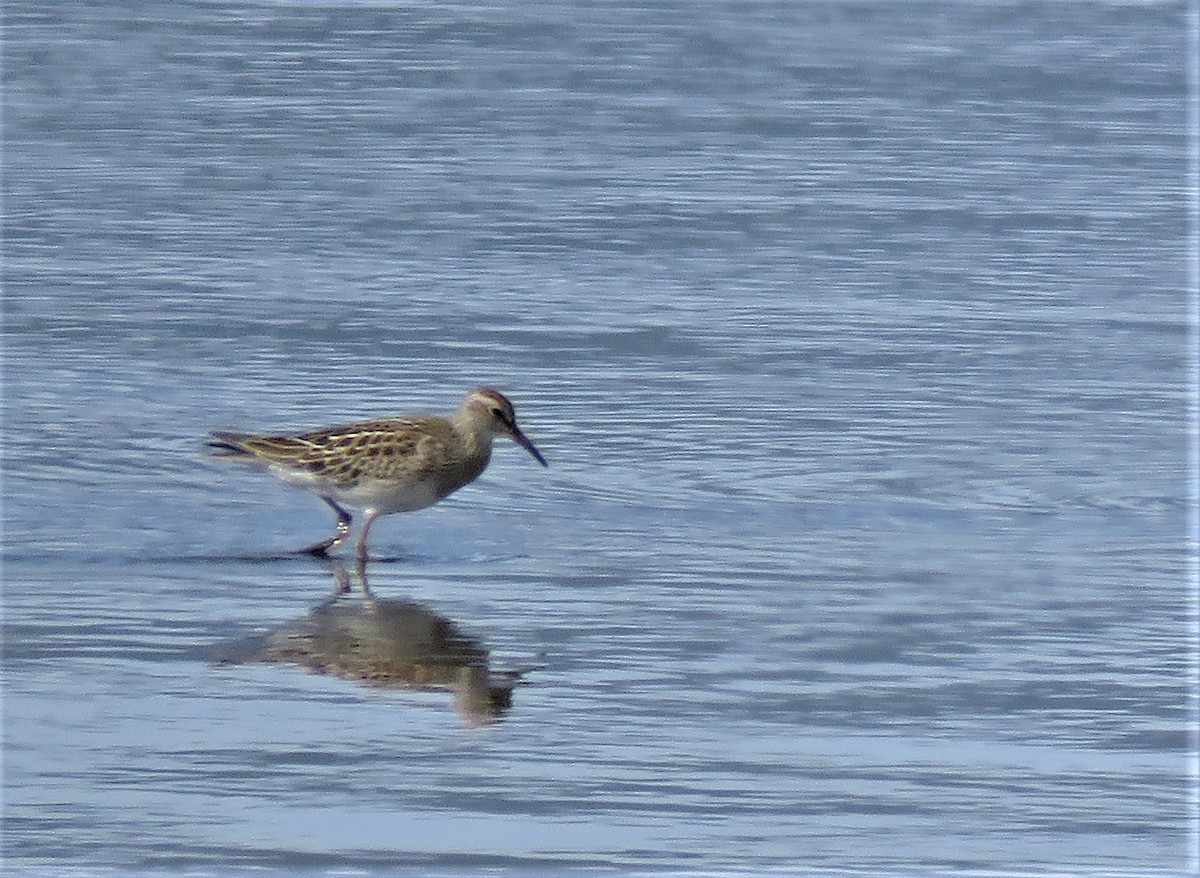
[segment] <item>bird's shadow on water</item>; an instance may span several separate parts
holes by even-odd
[[[317,673],[328,674],[368,686],[404,690],[445,690],[452,693],[454,706],[467,725],[476,726],[500,720],[511,709],[514,689],[521,681],[524,670],[498,671],[490,668],[488,651],[474,638],[465,634],[457,623],[415,601],[376,597],[371,590],[364,564],[349,567],[337,560],[331,561],[332,593],[299,617],[254,635],[220,642],[212,650],[214,665],[226,666],[253,663],[286,663]]]
[[[320,564],[333,565],[345,563],[335,555],[316,555],[304,550],[281,550],[216,554],[198,554],[160,555],[155,558],[155,562],[161,564],[225,564],[274,565],[289,563],[310,565],[315,562]],[[431,554],[406,553],[369,556],[369,564],[373,567],[466,561],[502,561],[520,559],[528,556],[515,552],[482,551],[467,555],[460,553]],[[126,559],[131,562],[145,559]]]
[[[333,555],[316,555],[304,550],[281,550],[277,551],[247,552],[241,553],[180,555],[175,557],[161,556],[157,559],[161,562],[209,564],[216,563],[277,564],[283,562],[306,563],[311,564],[314,560],[320,563],[335,564],[343,563]],[[425,559],[416,554],[393,554],[370,558],[370,564],[375,565],[408,564],[421,562]]]

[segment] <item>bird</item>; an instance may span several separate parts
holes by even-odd
[[[320,497],[337,515],[334,535],[299,551],[323,557],[339,547],[351,533],[352,516],[346,507],[362,511],[362,525],[355,547],[358,563],[366,565],[368,532],[378,516],[427,508],[476,479],[488,466],[494,437],[508,436],[545,468],[548,461],[517,425],[513,404],[495,388],[480,386],[467,393],[457,411],[448,417],[432,415],[397,415],[289,434],[260,434],[213,430],[208,443],[211,458],[264,469],[287,483],[309,491]]]

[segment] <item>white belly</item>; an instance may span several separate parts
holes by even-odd
[[[350,487],[342,487],[307,472],[279,467],[272,467],[277,475],[285,482],[322,496],[331,498],[340,505],[359,510],[373,510],[380,514],[415,511],[432,505],[451,492],[439,490],[439,486],[433,481],[422,481],[403,483],[365,479]]]
[[[413,511],[431,506],[446,495],[439,493],[433,483],[425,482],[406,485],[399,485],[389,482],[373,482],[365,479],[349,489],[340,490],[332,494],[333,498],[341,504],[364,510],[371,509],[381,514]]]

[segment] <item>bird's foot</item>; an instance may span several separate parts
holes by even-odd
[[[339,545],[341,540],[330,538],[307,547],[297,550],[295,554],[305,554],[320,558],[324,558],[329,557],[331,551]]]

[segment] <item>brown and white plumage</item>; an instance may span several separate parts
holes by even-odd
[[[212,431],[213,457],[265,469],[286,482],[319,495],[339,517],[335,535],[304,550],[314,554],[324,554],[340,545],[349,533],[351,518],[344,506],[364,511],[364,522],[356,547],[359,560],[365,562],[367,533],[376,516],[420,509],[431,505],[479,477],[489,462],[493,437],[506,435],[522,446],[544,467],[547,461],[518,428],[512,404],[501,392],[482,386],[467,394],[457,412],[448,418],[426,415],[388,417],[287,435],[261,435],[223,431]]]

